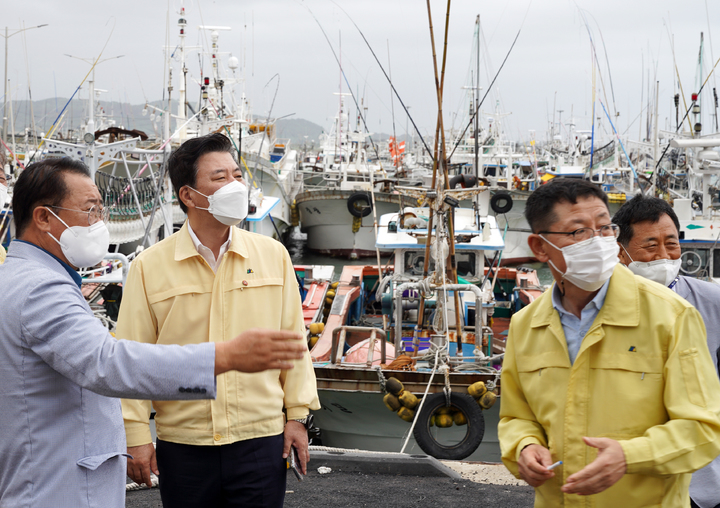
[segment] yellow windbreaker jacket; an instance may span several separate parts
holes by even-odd
[[[706,345],[706,331],[699,313],[687,302],[665,287],[633,274],[619,264],[612,275],[604,305],[584,338],[575,363],[571,365],[559,315],[552,306],[551,291],[547,291],[532,304],[514,316],[511,322],[501,381],[501,419],[498,429],[503,461],[510,471],[518,477],[518,457],[524,446],[535,443],[549,448],[554,461],[563,460],[554,477],[535,490],[535,507],[583,507],[614,508],[653,507],[676,508],[690,506],[688,491],[691,473],[707,464],[720,453],[720,385]],[[592,496],[566,495],[559,490],[567,477],[580,470],[595,459],[597,450],[584,444],[582,436],[611,438],[620,441],[626,458],[627,474],[608,490]]]
[[[282,244],[270,238],[238,229],[234,230],[231,244],[215,274],[194,246],[185,224],[180,231],[141,253],[130,267],[118,321],[116,337],[157,344],[185,344],[226,341],[251,328],[283,329],[305,334],[299,290],[290,257]],[[314,371],[308,354],[289,371],[274,370],[257,373],[228,372],[217,377],[217,398],[213,400],[179,401],[155,401],[157,437],[166,441],[195,445],[221,445],[243,440],[280,434],[284,429],[283,407],[289,418],[303,418],[312,409],[320,409]],[[151,401],[122,400],[128,447],[151,443],[149,425]]]

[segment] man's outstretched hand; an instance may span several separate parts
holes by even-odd
[[[293,368],[292,360],[300,360],[308,349],[301,334],[282,330],[256,329],[249,329],[230,341],[216,343],[215,362],[215,375],[234,370],[250,373],[276,369],[284,370]]]

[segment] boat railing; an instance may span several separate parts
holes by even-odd
[[[432,291],[470,291],[474,293],[475,297],[475,330],[479,331],[483,329],[481,312],[478,311],[482,308],[483,294],[480,288],[471,284],[444,284],[435,286],[431,284],[429,278],[419,282],[411,282],[400,284],[395,291],[395,295],[396,323],[402,323],[402,317],[403,307],[402,302],[403,298],[403,293],[408,290],[414,289],[420,291],[420,294],[428,294]],[[401,347],[402,337],[402,326],[395,326],[395,347],[397,351]],[[458,350],[458,357],[462,354],[462,350]]]
[[[382,329],[371,327],[347,326],[341,326],[333,329],[332,337],[331,362],[336,365],[340,363],[343,354],[348,332],[355,332],[370,333],[368,345],[368,354],[366,366],[371,367],[374,360],[375,342],[380,341],[381,357],[380,359],[382,364],[386,364],[386,347],[385,334]]]

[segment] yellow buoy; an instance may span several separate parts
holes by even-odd
[[[493,391],[489,391],[480,398],[478,402],[480,406],[484,409],[490,409],[494,404],[496,402],[497,396]]]
[[[431,415],[429,423],[430,427],[432,427],[436,425],[435,420],[436,422],[436,417],[435,415]]]
[[[419,404],[419,399],[412,393],[406,390],[404,390],[398,398],[401,404],[406,407],[410,409],[414,409]]]
[[[468,387],[468,394],[477,400],[483,396],[487,392],[487,388],[482,380],[474,383]]]
[[[398,379],[394,377],[387,378],[386,387],[389,392],[398,396],[404,389],[403,384]]]
[[[309,326],[309,330],[312,336],[313,335],[320,335],[324,330],[324,323],[319,322],[321,323],[311,323]]]
[[[327,298],[334,299],[334,298],[336,294],[337,293],[333,290],[331,289],[327,291],[326,296]]]
[[[453,422],[453,417],[448,414],[440,414],[435,416],[435,423],[437,427],[443,428],[447,428],[452,426]]]
[[[401,403],[395,395],[388,393],[383,397],[383,401],[386,406],[392,411],[398,411],[401,407]]]
[[[446,406],[439,408],[436,412],[436,414],[440,415],[445,414],[451,414],[453,411],[452,407],[447,407]]]
[[[339,281],[335,281],[337,282],[333,282],[330,286],[331,289],[336,289],[338,287],[339,283]]]
[[[464,413],[463,413],[459,411],[453,414],[452,417],[454,423],[459,426],[466,425],[468,424],[467,418]]]
[[[401,407],[398,411],[397,413],[400,418],[408,422],[412,422],[413,418],[414,418],[415,412],[414,411],[410,409],[405,407]]]
[[[311,337],[309,343],[309,348],[311,349],[315,346],[319,339],[319,335],[315,335]]]

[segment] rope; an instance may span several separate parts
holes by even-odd
[[[386,370],[415,370],[412,365],[414,359],[404,354],[399,356],[388,365],[386,366]]]
[[[158,486],[158,480],[157,476],[153,473],[151,473],[151,482],[152,486],[148,487],[144,484],[139,484],[135,482],[131,482],[126,484],[126,492],[131,491],[146,490],[150,488],[154,488]]]
[[[445,395],[446,403],[446,407],[450,407],[451,403],[451,390],[449,377],[449,373],[450,369],[449,369],[448,365],[442,365],[439,370],[444,373],[444,378],[445,386],[443,387],[443,391]]]
[[[415,417],[409,430],[406,438],[400,453],[404,453],[404,452],[415,427],[418,417],[420,414],[423,406],[426,399],[436,371],[436,367],[433,367],[433,369],[427,386],[416,412]],[[437,348],[436,352],[435,365],[437,365],[437,361],[441,348]]]
[[[380,366],[375,367],[377,373],[379,382],[383,393],[387,393],[386,382],[386,380],[383,374],[382,369]]]

